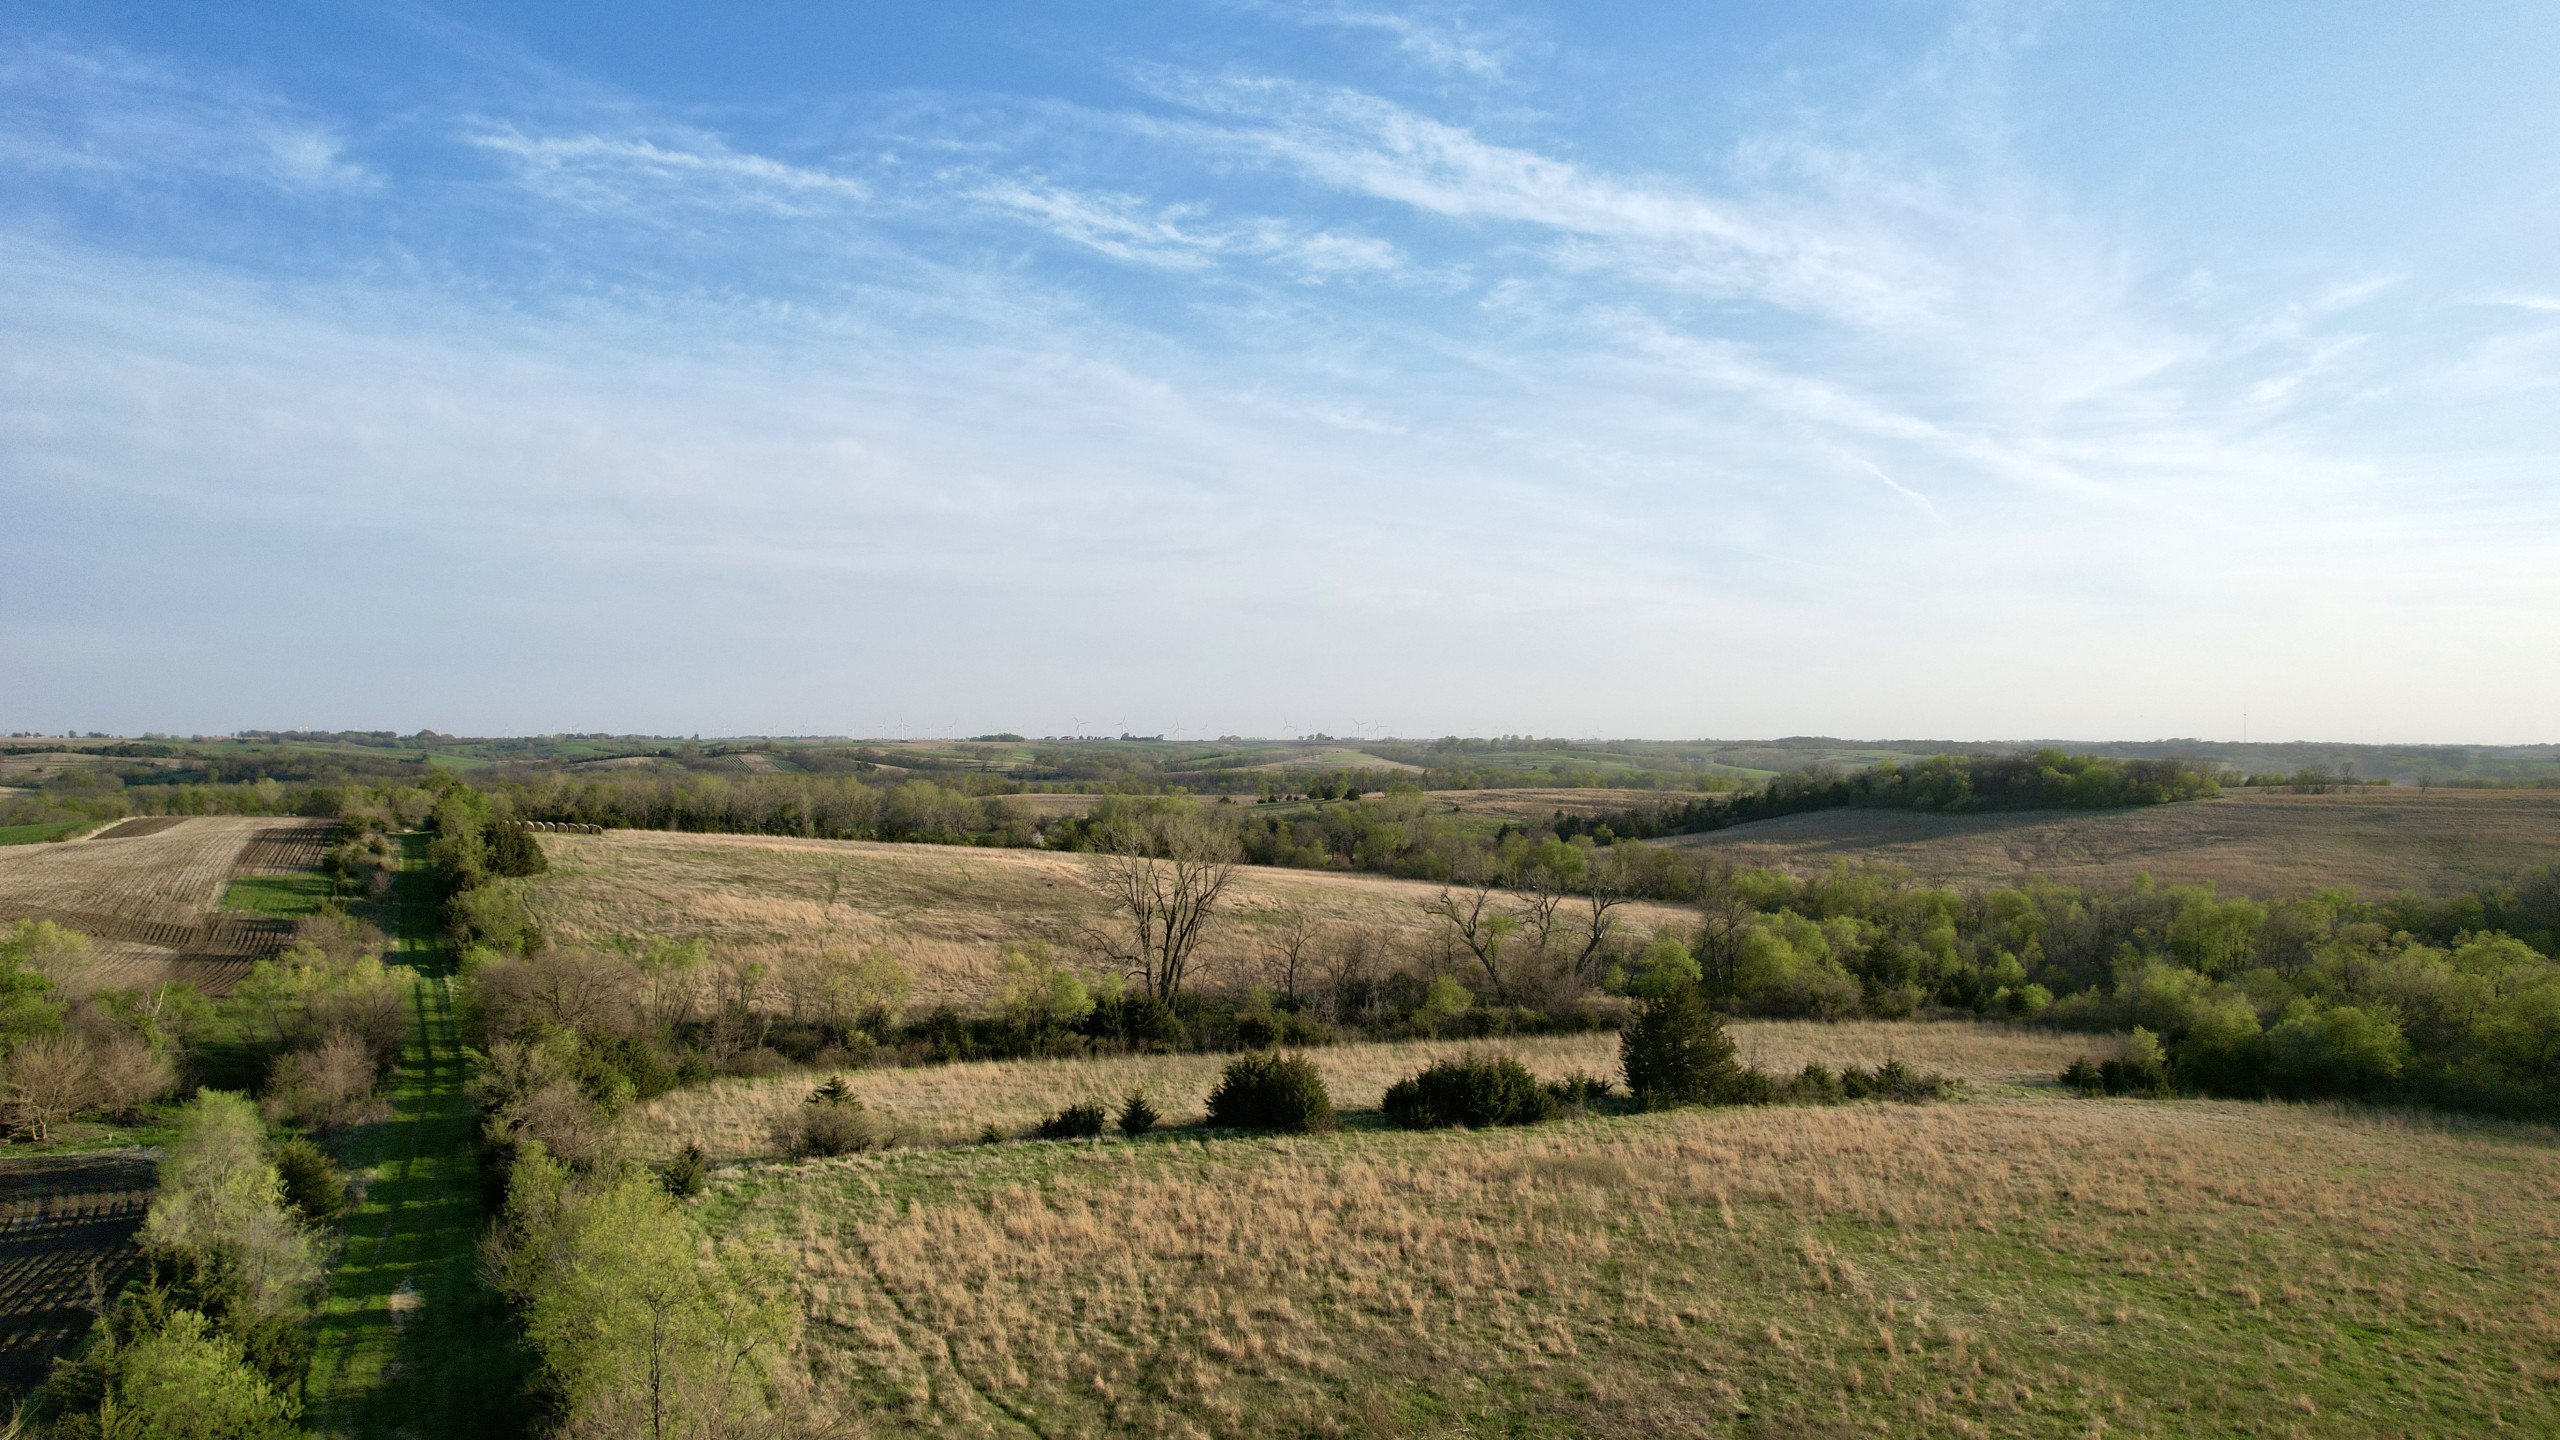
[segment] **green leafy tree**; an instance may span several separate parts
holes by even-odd
[[[1629,993],[1648,999],[1659,999],[1677,991],[1694,989],[1702,979],[1700,966],[1687,947],[1675,934],[1667,930],[1656,935],[1637,956],[1628,979]]]
[[[643,1173],[625,1173],[591,1191],[566,1190],[547,1227],[548,1251],[530,1281],[525,1333],[564,1412],[564,1435],[665,1438],[726,1433],[770,1414],[779,1361],[792,1342],[795,1312],[784,1300],[772,1269],[741,1249],[703,1258],[682,1215],[662,1186]]]
[[[240,1343],[214,1329],[202,1313],[182,1309],[168,1313],[154,1330],[122,1342],[109,1335],[80,1365],[102,1383],[93,1403],[65,1413],[42,1395],[33,1407],[44,1434],[58,1440],[286,1440],[297,1435],[298,1404],[247,1363]]]

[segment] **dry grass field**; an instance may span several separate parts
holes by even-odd
[[[2118,811],[1932,815],[1907,811],[1839,810],[1784,817],[1672,842],[1724,854],[1742,864],[1816,873],[1840,861],[1893,864],[1933,883],[2010,883],[2031,874],[2081,884],[2123,882],[2143,872],[2164,883],[2211,882],[2229,892],[2276,897],[2336,886],[2369,895],[2455,887],[2560,859],[2560,791],[2470,791],[2389,787],[2320,795],[2236,790],[2210,800]]]
[[[273,950],[291,927],[260,917],[219,912],[225,887],[235,876],[309,868],[317,863],[329,828],[327,821],[224,817],[155,817],[121,822],[76,841],[0,848],[0,925],[28,918],[50,920],[91,936],[95,954],[84,974],[67,978],[73,989],[145,986],[171,980],[187,980],[212,995],[225,994],[254,959]]]
[[[971,1142],[989,1125],[1016,1136],[1068,1103],[1095,1099],[1113,1110],[1131,1089],[1144,1088],[1169,1126],[1199,1124],[1207,1097],[1230,1057],[1217,1053],[971,1063],[848,1072],[845,1077],[864,1105],[890,1122],[894,1144],[927,1145]],[[2112,1058],[2120,1043],[2112,1037],[2069,1035],[1966,1022],[1845,1023],[1740,1021],[1729,1027],[1744,1060],[1774,1074],[1792,1074],[1810,1062],[1871,1066],[1891,1058],[1980,1087],[2045,1085],[2077,1055]],[[717,1161],[775,1154],[774,1122],[799,1107],[824,1071],[797,1071],[764,1079],[727,1079],[668,1094],[637,1109],[625,1124],[634,1151],[661,1160],[694,1143]],[[1419,1041],[1347,1044],[1301,1051],[1318,1067],[1338,1108],[1349,1112],[1376,1109],[1387,1086],[1436,1060],[1479,1050],[1512,1055],[1544,1080],[1582,1073],[1618,1080],[1618,1038],[1613,1032],[1473,1041]]]
[[[1085,882],[1086,857],[1037,851],[612,830],[599,836],[543,836],[550,872],[520,884],[547,934],[557,942],[590,943],[625,934],[707,938],[729,955],[744,957],[816,949],[889,951],[915,975],[917,1004],[974,1005],[993,987],[997,947],[1008,941],[1043,940],[1072,948],[1081,926],[1103,919],[1102,900]],[[1417,944],[1430,930],[1419,906],[1438,893],[1436,886],[1371,876],[1247,866],[1233,889],[1230,916],[1203,945],[1204,979],[1257,979],[1266,963],[1265,937],[1284,907],[1336,924],[1374,926]],[[1674,907],[1630,904],[1620,911],[1626,925],[1646,929],[1685,921]]]
[[[1518,1132],[1347,1133],[1297,1139],[1054,1143],[901,1151],[721,1172],[697,1213],[711,1232],[771,1243],[792,1260],[820,1402],[882,1434],[995,1435],[2467,1436],[2560,1434],[2560,1152],[2549,1133],[2275,1104],[2057,1100],[1734,1110],[1575,1120]]]

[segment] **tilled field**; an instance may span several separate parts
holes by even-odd
[[[0,1414],[42,1380],[53,1358],[72,1349],[89,1330],[97,1297],[114,1294],[137,1259],[135,1239],[154,1189],[154,1167],[147,1152],[126,1152],[0,1161]]]
[[[186,980],[214,996],[225,994],[253,963],[289,941],[292,924],[268,917],[221,913],[217,908],[227,883],[237,875],[315,868],[332,828],[327,821],[223,817],[152,817],[122,822],[83,841],[14,847],[0,853],[0,924],[28,919],[52,921],[88,935],[99,947],[88,972],[70,980],[76,988],[91,989]]]

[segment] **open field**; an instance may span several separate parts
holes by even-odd
[[[92,1294],[113,1295],[137,1257],[133,1241],[154,1190],[154,1166],[147,1152],[123,1152],[0,1160],[0,1417],[45,1375],[51,1361],[86,1337],[94,1316]]]
[[[1525,1131],[1343,1134],[1300,1139],[1061,1143],[905,1151],[722,1172],[698,1213],[713,1234],[764,1236],[792,1261],[821,1396],[885,1434],[1446,1435],[2546,1435],[2560,1431],[2560,1152],[2549,1133],[2274,1104],[2051,1101],[1702,1111],[1569,1121]]]
[[[1131,1089],[1144,1088],[1169,1127],[1196,1124],[1204,1118],[1206,1098],[1231,1055],[1190,1053],[985,1062],[845,1072],[845,1078],[864,1105],[892,1122],[897,1143],[925,1145],[971,1142],[989,1125],[1015,1136],[1070,1102],[1095,1099],[1113,1110]],[[1738,1020],[1729,1027],[1744,1060],[1774,1074],[1792,1074],[1808,1063],[1875,1065],[1891,1058],[1980,1087],[2045,1085],[2076,1056],[2113,1057],[2121,1043],[2114,1037],[2063,1034],[1962,1021],[1846,1023]],[[1300,1050],[1323,1074],[1336,1107],[1346,1112],[1376,1109],[1386,1087],[1437,1060],[1479,1051],[1511,1055],[1544,1080],[1580,1072],[1619,1082],[1618,1035],[1602,1032],[1577,1035],[1348,1044]],[[636,1149],[660,1160],[693,1143],[717,1160],[773,1154],[773,1122],[799,1107],[824,1070],[757,1079],[727,1079],[668,1094],[637,1109],[626,1126]]]
[[[225,994],[254,960],[273,951],[291,932],[281,912],[224,912],[222,900],[235,878],[253,875],[279,877],[318,860],[328,822],[270,818],[156,817],[123,821],[78,841],[0,849],[0,924],[26,919],[50,920],[91,936],[97,949],[86,973],[67,979],[75,989],[140,986],[185,979],[212,995]],[[288,890],[298,882],[278,880]]]
[[[704,938],[741,957],[816,949],[889,951],[915,975],[917,1004],[973,1005],[993,987],[997,946],[1010,941],[1045,940],[1071,948],[1082,925],[1103,919],[1103,902],[1084,882],[1087,857],[1036,851],[613,830],[601,835],[544,835],[550,871],[521,884],[547,935],[559,942],[590,943],[625,934]],[[1284,906],[1330,923],[1373,926],[1417,942],[1430,931],[1419,905],[1439,892],[1434,885],[1364,875],[1246,866],[1233,889],[1229,919],[1202,945],[1208,979],[1256,978],[1265,962],[1263,935]],[[1625,924],[1642,931],[1684,919],[1675,907],[1630,904],[1619,912]]]
[[[1695,792],[1593,787],[1534,788],[1434,791],[1425,797],[1427,803],[1465,815],[1518,822],[1525,825],[1550,823],[1558,813],[1581,817],[1673,804],[1696,798]]]
[[[1815,873],[1841,861],[1896,864],[1933,883],[2007,883],[2035,874],[2070,883],[2122,883],[2143,872],[2164,883],[2211,882],[2232,893],[2292,895],[2335,886],[2370,895],[2461,886],[2560,859],[2560,791],[2431,791],[2390,786],[2323,795],[2231,790],[2211,800],[2102,812],[2015,812],[1957,815],[1852,808],[1784,817],[1670,842],[1729,856],[1739,863]]]
[[[65,821],[39,822],[16,825],[0,826],[0,846],[46,843],[67,840],[95,826],[95,821]]]

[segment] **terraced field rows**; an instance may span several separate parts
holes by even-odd
[[[66,1352],[86,1334],[94,1316],[93,1297],[114,1293],[137,1256],[133,1242],[155,1184],[152,1161],[141,1151],[0,1162],[0,1414],[42,1378],[55,1355]]]

